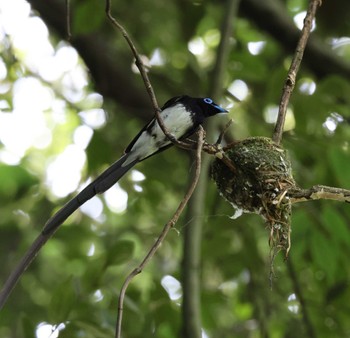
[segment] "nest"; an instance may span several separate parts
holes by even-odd
[[[285,150],[275,144],[271,139],[263,137],[253,137],[233,144],[224,154],[232,162],[232,168],[229,168],[223,161],[218,158],[213,162],[211,174],[216,183],[221,195],[237,210],[241,212],[260,214],[265,221],[270,233],[269,242],[274,254],[281,250],[285,250],[286,256],[290,248],[291,214],[291,204],[287,194],[288,190],[295,187],[295,183],[292,175],[291,164]]]

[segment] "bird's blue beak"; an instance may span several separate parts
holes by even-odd
[[[222,113],[228,113],[228,111],[220,106],[218,105],[214,105],[216,104],[212,105]]]

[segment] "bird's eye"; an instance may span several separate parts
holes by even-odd
[[[209,98],[205,98],[204,101],[204,102],[208,104],[212,104],[213,102],[213,100]]]

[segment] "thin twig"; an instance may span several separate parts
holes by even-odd
[[[280,102],[278,116],[276,124],[274,130],[272,138],[276,144],[281,144],[282,136],[288,104],[295,85],[297,75],[303,56],[306,45],[312,28],[312,24],[316,13],[317,7],[321,5],[322,0],[310,0],[310,2],[305,19],[304,20],[304,24],[298,44],[295,51],[291,65],[288,72],[286,80],[284,86],[282,96]]]
[[[220,145],[222,142],[224,136],[227,131],[232,124],[233,123],[233,119],[230,119],[224,127],[225,128],[221,131],[219,136],[215,144],[218,145]]]
[[[70,0],[65,0],[66,18],[66,28],[67,40],[70,41],[72,36],[71,33],[71,23],[70,6]]]
[[[129,35],[122,25],[115,19],[111,13],[111,0],[106,0],[106,15],[113,25],[115,27],[119,30],[128,44],[134,57],[136,61],[136,65],[140,72],[145,85],[147,91],[152,102],[153,107],[157,110],[159,110],[159,108],[153,88],[148,77],[146,68],[144,65],[140,55],[137,50]]]
[[[152,103],[156,118],[159,125],[161,129],[168,139],[174,144],[180,147],[185,149],[189,149],[189,145],[186,143],[178,140],[174,135],[169,132],[164,123],[160,115],[161,110],[160,109],[152,86],[147,73],[147,70],[143,62],[141,57],[136,48],[129,35],[123,26],[115,19],[111,13],[111,0],[106,0],[106,14],[108,18],[111,22],[113,26],[117,28],[121,33],[128,44],[135,59],[136,66],[139,70],[145,86]]]
[[[162,243],[164,239],[168,233],[170,229],[172,229],[177,222],[184,209],[193,193],[198,181],[200,175],[201,165],[201,157],[202,147],[204,143],[204,137],[205,133],[202,127],[200,127],[197,133],[198,137],[196,155],[196,159],[195,174],[192,182],[188,190],[183,199],[180,203],[172,218],[166,223],[162,231],[156,241],[139,266],[134,269],[127,277],[121,289],[118,304],[118,311],[116,329],[116,333],[115,338],[121,338],[121,330],[123,309],[123,305],[126,291],[130,283],[135,276],[142,272],[145,267],[151,259]]]

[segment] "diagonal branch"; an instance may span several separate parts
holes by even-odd
[[[111,22],[113,26],[117,28],[121,33],[128,44],[133,55],[134,56],[136,65],[139,70],[148,94],[151,100],[157,121],[159,125],[163,132],[170,141],[174,144],[182,148],[189,149],[192,147],[184,142],[177,140],[175,136],[168,131],[160,115],[160,111],[155,94],[147,73],[147,70],[137,49],[129,35],[123,26],[115,19],[111,13],[111,0],[106,0],[106,14],[108,18]]]
[[[198,133],[198,137],[196,155],[196,159],[195,174],[191,184],[188,190],[183,199],[180,203],[172,218],[167,222],[155,243],[145,257],[139,266],[134,269],[127,277],[122,287],[119,298],[118,305],[118,312],[115,338],[121,338],[121,331],[123,308],[124,300],[126,291],[130,283],[135,276],[142,272],[145,267],[151,259],[162,243],[164,239],[170,230],[174,227],[188,202],[192,195],[198,182],[200,174],[201,168],[201,157],[202,147],[204,143],[204,139],[205,135],[204,129],[200,126]]]
[[[293,52],[296,44],[300,36],[300,31],[295,25],[286,8],[286,1],[264,0],[245,0],[241,2],[240,9],[241,13],[261,31],[266,33],[276,40],[277,43],[288,53]],[[308,45],[303,58],[303,64],[318,78],[322,78],[331,74],[335,74],[346,78],[350,78],[350,63],[337,55],[323,39],[315,34],[309,38]],[[328,3],[329,8],[339,2],[327,1],[322,9],[324,18],[326,15]],[[345,13],[349,13],[350,2],[344,1],[342,7]],[[328,28],[334,27],[331,16],[328,20]]]
[[[282,96],[280,102],[278,116],[272,138],[275,143],[279,145],[282,139],[282,135],[283,131],[288,104],[294,88],[298,71],[302,60],[305,49],[311,30],[313,21],[316,13],[317,7],[321,5],[321,0],[310,0],[310,2],[306,16],[304,20],[304,24],[298,44],[296,48],[294,56],[290,67],[287,76],[284,86]]]

